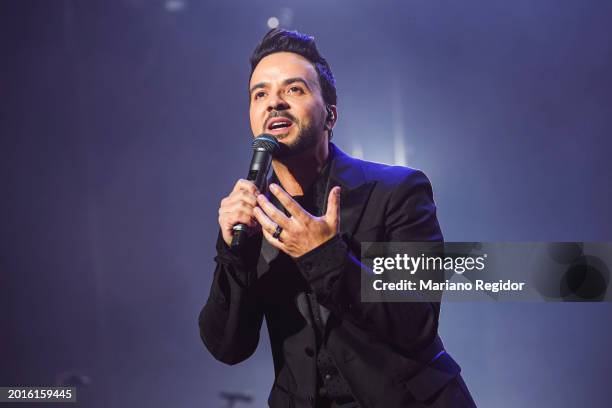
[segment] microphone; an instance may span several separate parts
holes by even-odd
[[[268,172],[270,167],[273,155],[279,150],[280,146],[276,138],[269,134],[264,133],[255,138],[252,143],[253,154],[248,174],[246,179],[253,182],[259,191],[262,191],[265,186]],[[240,223],[233,226],[233,233],[231,245],[232,249],[237,249],[241,247],[244,241],[248,227],[247,225]]]

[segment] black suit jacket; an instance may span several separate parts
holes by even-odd
[[[341,186],[340,234],[317,248],[295,260],[297,276],[291,276],[270,266],[278,259],[278,251],[259,236],[252,238],[243,254],[231,252],[219,234],[217,263],[209,299],[199,315],[200,337],[216,359],[229,364],[241,362],[250,356],[257,347],[262,320],[265,316],[271,339],[276,378],[269,399],[270,407],[313,407],[316,393],[316,369],[315,332],[305,293],[312,292],[322,307],[327,347],[361,407],[473,407],[473,402],[459,375],[460,368],[444,350],[437,333],[440,303],[361,303],[360,298],[360,243],[382,241],[443,241],[437,218],[430,182],[421,171],[404,167],[384,165],[351,158],[330,143],[333,155],[330,172],[330,184]]]

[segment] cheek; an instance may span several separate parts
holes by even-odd
[[[250,122],[251,130],[252,130],[254,134],[260,130],[262,126],[263,121],[258,115],[256,109],[252,108],[250,108],[249,113]]]
[[[313,102],[307,107],[307,111],[311,121],[316,122],[320,121],[322,115],[325,115],[325,106],[315,101],[311,101]]]

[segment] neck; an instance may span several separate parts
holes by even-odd
[[[313,183],[324,166],[329,156],[329,147],[326,138],[318,144],[298,155],[277,160],[273,160],[272,165],[275,173],[284,190],[292,196],[304,195],[304,193]]]

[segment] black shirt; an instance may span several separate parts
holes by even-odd
[[[353,398],[349,386],[338,369],[332,356],[326,348],[326,334],[325,325],[329,312],[318,304],[315,294],[310,290],[307,296],[313,321],[317,344],[313,345],[316,349],[317,375],[317,407],[325,408],[330,407],[346,408],[359,407]],[[305,192],[303,196],[293,196],[294,200],[309,213],[316,216],[320,216],[326,212],[327,198],[331,189],[329,182],[329,174],[333,157],[330,157],[314,182]],[[284,268],[293,268],[297,271],[297,266],[291,257],[281,252],[278,256],[285,258],[276,263]],[[274,195],[270,195],[271,202],[280,209],[284,209]],[[277,177],[273,173],[271,181],[279,184]]]

